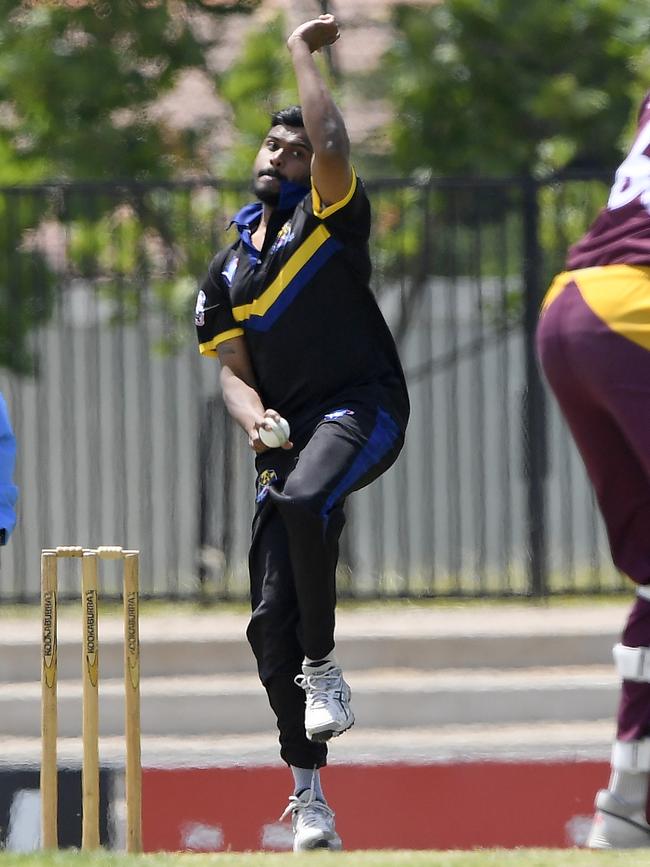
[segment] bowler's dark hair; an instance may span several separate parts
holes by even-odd
[[[282,125],[288,127],[304,127],[304,123],[301,106],[297,105],[293,105],[271,113],[271,127],[278,125]]]

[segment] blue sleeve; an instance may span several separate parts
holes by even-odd
[[[12,430],[4,397],[0,393],[0,544],[5,544],[14,528],[16,521],[16,513],[15,509],[18,495],[18,489],[13,483],[16,452],[16,441]]]

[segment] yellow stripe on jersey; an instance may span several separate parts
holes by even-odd
[[[331,237],[329,232],[324,225],[319,225],[296,250],[291,256],[268,287],[260,296],[250,303],[234,307],[232,312],[235,321],[240,322],[247,320],[252,316],[264,316],[288,285],[326,241]]]
[[[242,328],[234,328],[217,335],[207,342],[199,344],[199,352],[203,355],[216,357],[218,356],[217,347],[222,343],[230,339],[244,335],[244,332]]]
[[[569,282],[575,282],[583,299],[590,309],[614,331],[646,349],[650,350],[650,267],[616,264],[581,269],[560,274],[553,282],[544,300],[543,309],[549,306],[555,298]]]
[[[323,207],[320,195],[312,183],[312,208],[315,216],[321,219],[325,219],[345,206],[351,199],[356,189],[357,183],[357,178],[353,168],[351,168],[352,176],[350,188],[345,197],[339,201],[330,205]]]

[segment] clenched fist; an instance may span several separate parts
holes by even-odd
[[[340,35],[338,24],[334,16],[330,14],[318,16],[319,18],[308,21],[299,26],[290,36],[287,41],[289,49],[298,40],[306,43],[309,49],[312,53],[320,49],[325,46],[330,45],[339,39]]]

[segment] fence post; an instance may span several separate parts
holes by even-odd
[[[541,299],[539,224],[539,184],[528,175],[523,181],[522,192],[523,240],[523,275],[524,307],[523,312],[525,367],[525,387],[522,410],[522,436],[523,468],[527,491],[527,571],[529,594],[534,597],[542,597],[548,593],[548,578],[546,548],[545,482],[546,470],[547,438],[545,403],[545,395],[535,352],[535,333]]]

